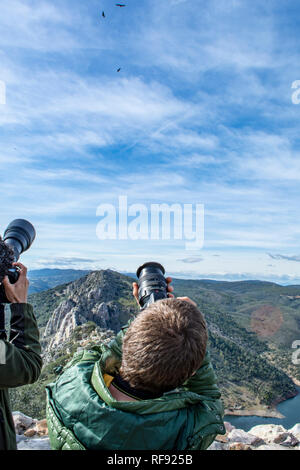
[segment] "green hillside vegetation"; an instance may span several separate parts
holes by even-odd
[[[273,283],[259,282],[242,282],[188,281],[175,279],[173,283],[177,295],[187,295],[194,299],[205,316],[210,332],[210,348],[213,364],[218,376],[221,390],[223,394],[225,404],[227,408],[243,407],[247,408],[252,404],[262,404],[271,405],[286,397],[293,396],[295,389],[290,377],[300,380],[300,368],[292,363],[292,342],[300,337],[300,304],[298,300],[289,298],[300,294],[300,286],[279,286]],[[276,312],[280,310],[282,321],[277,330],[268,336],[261,336],[254,331],[250,321],[254,313],[268,307]]]
[[[300,339],[300,298],[290,298],[300,296],[300,286],[280,286],[273,283],[254,281],[230,282],[226,282],[194,280],[179,280],[175,279],[173,283],[177,295],[187,295],[194,299],[205,315],[212,314],[217,311],[230,314],[236,321],[239,326],[243,326],[250,334],[253,330],[251,324],[251,320],[255,312],[263,307],[272,307],[273,310],[279,309],[282,316],[282,321],[277,331],[265,337],[261,337],[257,334],[258,339],[268,344],[272,344],[279,348],[290,349],[293,341]]]

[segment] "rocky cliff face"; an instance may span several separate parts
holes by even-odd
[[[43,336],[43,342],[46,343],[46,350],[56,347],[69,338],[76,327],[90,321],[94,322],[98,327],[118,332],[120,329],[136,311],[134,300],[131,295],[131,279],[110,270],[95,271],[80,279],[75,281],[66,288],[65,298],[54,311],[46,326]]]

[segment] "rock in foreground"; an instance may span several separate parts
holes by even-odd
[[[283,426],[271,424],[255,426],[247,432],[236,428],[229,423],[225,421],[226,434],[221,436],[217,436],[215,442],[210,446],[208,450],[300,450],[300,424],[296,424],[293,428],[286,430]]]
[[[19,411],[15,411],[17,412],[13,412],[13,418],[15,426],[17,446],[18,450],[51,450],[50,441],[48,437],[48,432],[47,423],[45,419],[41,420],[37,420],[27,416]]]

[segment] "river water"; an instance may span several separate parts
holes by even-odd
[[[284,401],[278,404],[276,408],[285,418],[267,418],[255,416],[238,416],[226,415],[224,419],[226,421],[228,421],[237,428],[242,430],[249,431],[253,427],[257,425],[266,424],[281,424],[284,428],[288,429],[292,427],[297,423],[300,423],[300,387],[296,387],[298,391],[298,395],[295,397]]]

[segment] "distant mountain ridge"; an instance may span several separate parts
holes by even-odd
[[[70,269],[52,268],[45,268],[41,269],[31,270],[28,273],[30,284],[29,293],[34,293],[49,289],[78,279],[93,271],[91,270]],[[287,288],[292,290],[295,289],[300,289],[300,285],[293,284],[289,285],[284,285],[269,281],[259,280],[248,280],[226,281],[210,279],[194,279],[192,278],[186,279],[170,274],[173,279],[179,279],[182,281],[194,281],[199,282],[204,285],[226,289],[231,286],[234,291],[241,285],[255,285],[259,286],[266,285],[272,285]],[[119,273],[136,280],[136,273],[126,272],[121,272]]]
[[[30,294],[43,291],[75,280],[88,274],[90,270],[64,269],[57,269],[43,268],[45,269],[31,270],[28,273],[28,277],[30,282],[29,291]]]

